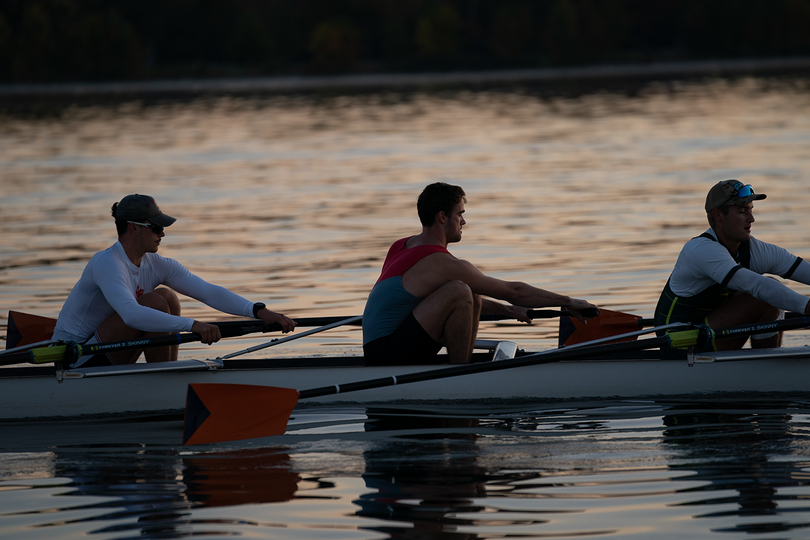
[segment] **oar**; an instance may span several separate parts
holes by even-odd
[[[636,315],[611,310],[601,309],[599,316],[591,320],[585,325],[575,319],[564,317],[560,317],[559,334],[559,347],[568,346],[580,343],[588,342],[598,339],[632,332],[642,327],[654,326],[655,322],[653,318],[642,318]],[[785,319],[802,318],[804,314],[793,312],[786,312]]]
[[[540,352],[506,360],[454,366],[350,383],[298,391],[294,389],[251,385],[206,383],[190,384],[188,388],[184,424],[183,444],[204,444],[280,435],[284,433],[291,414],[299,399],[303,399],[438,379],[589,357],[595,357],[661,347],[686,348],[709,343],[712,331],[706,325],[688,330],[672,331],[668,335],[637,341],[628,341],[590,346],[586,343],[573,347]],[[726,337],[755,334],[768,331],[785,330],[810,327],[810,319],[804,316],[774,322],[726,328],[713,331],[718,337]],[[660,330],[668,327],[651,328],[650,332]]]
[[[20,363],[27,363],[40,364],[54,362],[62,362],[69,363],[82,356],[86,355],[136,349],[182,344],[201,340],[201,335],[194,333],[176,333],[159,336],[147,337],[132,340],[84,345],[73,342],[63,343],[45,347],[33,348],[23,352],[6,353],[0,354],[0,365],[8,365]],[[266,325],[230,325],[220,330],[223,338],[240,336],[252,333],[280,331],[282,327],[278,324]]]
[[[6,342],[6,349],[10,349],[46,341],[50,340],[56,323],[57,319],[14,311],[9,311]]]
[[[9,311],[8,328],[6,344],[6,349],[16,349],[20,347],[42,343],[47,343],[51,338],[57,319],[13,311]],[[356,316],[333,316],[329,317],[299,318],[294,319],[298,327],[321,327],[339,322]],[[530,318],[535,319],[562,317],[571,315],[567,311],[551,310],[529,310],[528,314]],[[242,327],[249,326],[263,326],[263,321],[256,319],[231,321],[212,322],[222,329],[232,326]],[[482,315],[481,321],[495,321],[508,319],[504,316]],[[598,314],[598,310],[584,310],[583,315],[587,317],[594,317]],[[342,324],[355,325],[361,325],[361,317],[357,317],[353,322]]]
[[[531,309],[527,312],[529,319],[539,319],[561,317],[570,317],[570,313],[566,310]],[[511,318],[507,316],[482,314],[480,318],[481,321],[493,321],[508,320]],[[585,318],[597,317],[601,310],[597,308],[586,308],[580,312]]]
[[[9,311],[8,327],[6,349],[10,349],[45,341],[50,340],[56,323],[56,319],[14,311]],[[323,326],[347,319],[351,316],[337,316],[333,317],[319,317],[294,319],[298,327],[316,327]],[[216,325],[222,330],[231,327],[243,328],[253,326],[264,326],[263,322],[258,319],[237,320],[210,322]],[[360,325],[359,320],[349,324]]]
[[[621,312],[604,309],[600,309],[599,315],[593,319],[589,320],[587,324],[583,324],[577,320],[569,317],[560,317],[558,343],[560,347],[583,343],[603,338],[631,332],[640,328],[654,325],[654,319],[644,319],[639,316]]]
[[[810,327],[810,318],[803,314],[788,312],[785,319],[762,323],[757,323],[753,324],[714,330],[707,328],[709,333],[713,333],[716,339],[719,339],[774,332],[796,329],[801,329]]]
[[[212,383],[197,383],[189,385],[187,394],[184,427],[183,444],[204,444],[284,434],[291,413],[299,399],[356,391],[527,366],[564,360],[666,346],[672,342],[669,336],[663,336],[645,340],[566,349],[557,349],[500,361],[460,365],[376,379],[299,391],[294,389],[251,385]]]
[[[355,316],[331,323],[318,328],[295,334],[282,338],[273,340],[269,342],[255,346],[220,357],[221,360],[232,358],[244,354],[253,352],[301,338],[333,328],[358,322],[362,320],[362,316]]]

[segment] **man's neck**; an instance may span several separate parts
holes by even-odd
[[[446,249],[448,244],[445,235],[441,234],[441,231],[437,231],[435,227],[423,227],[422,232],[418,235],[414,236],[407,242],[410,247],[421,245],[440,245]]]
[[[124,238],[119,237],[119,240],[126,254],[129,259],[136,267],[140,267],[143,257],[145,254],[144,250],[138,248]]]
[[[739,251],[741,243],[740,241],[735,241],[731,240],[724,234],[719,230],[713,229],[720,243],[727,248],[731,255],[735,257]]]

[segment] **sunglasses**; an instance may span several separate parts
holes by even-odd
[[[753,187],[749,184],[750,185],[744,185],[740,182],[734,185],[735,192],[730,196],[720,205],[716,208],[721,208],[729,202],[736,197],[740,198],[744,198],[755,194]]]
[[[144,223],[132,221],[128,221],[128,223],[130,223],[146,227],[152,230],[156,235],[160,235],[164,231],[164,227],[158,226],[154,224],[150,223]]]

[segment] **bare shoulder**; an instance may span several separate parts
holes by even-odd
[[[471,270],[476,268],[470,263],[457,258],[452,254],[445,252],[437,252],[426,256],[411,267],[405,274],[413,277],[414,275],[429,276],[435,276],[443,281],[447,281],[457,279],[463,279],[463,276]]]
[[[471,262],[463,259],[460,259],[448,253],[437,253],[438,257],[433,260],[433,268],[441,272],[443,276],[450,280],[461,280],[468,283],[472,280],[483,277],[483,273]]]

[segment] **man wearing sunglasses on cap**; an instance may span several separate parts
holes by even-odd
[[[750,234],[754,220],[752,201],[766,199],[766,194],[757,194],[751,186],[733,179],[719,182],[712,187],[706,198],[705,209],[710,226],[708,230],[685,244],[656,307],[655,324],[662,325],[677,322],[687,322],[717,328],[770,322],[782,317],[785,310],[810,314],[810,303],[806,297],[795,292],[775,279],[762,275],[771,274],[810,285],[810,264],[780,247],[757,240]],[[781,346],[781,332],[752,335],[751,346],[756,349]],[[711,345],[714,350],[731,350],[743,348],[748,336],[719,339]],[[664,356],[684,357],[685,350],[664,349]]]
[[[210,344],[222,338],[217,326],[181,316],[180,303],[175,291],[198,300],[215,309],[234,315],[259,318],[266,324],[279,323],[285,333],[295,329],[295,322],[281,314],[268,310],[263,303],[254,303],[219,286],[211,284],[192,274],[180,262],[157,255],[161,239],[165,236],[164,229],[177,220],[163,213],[151,196],[135,194],[127,196],[112,206],[119,242],[92,257],[62,308],[53,335],[53,339],[87,344],[130,340],[176,332],[193,332],[201,335],[203,343]],[[70,367],[128,364],[136,362],[142,350],[83,356]],[[178,349],[177,345],[145,349],[147,362],[173,361],[177,359]]]

